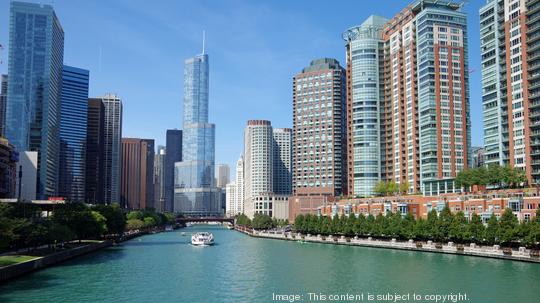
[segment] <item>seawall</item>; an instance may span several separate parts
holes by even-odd
[[[443,244],[430,241],[399,241],[395,239],[387,240],[374,239],[370,237],[366,238],[338,236],[304,235],[297,233],[289,233],[258,231],[243,228],[238,226],[234,229],[253,237],[291,241],[302,241],[315,243],[356,246],[414,251],[423,252],[440,253],[492,258],[536,263],[540,263],[540,258],[537,256],[532,256],[532,251],[523,247],[516,250],[503,249],[497,245],[491,246],[481,246],[474,244],[467,244],[463,245],[450,242]]]

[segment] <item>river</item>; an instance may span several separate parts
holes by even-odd
[[[368,302],[368,295],[397,294],[412,301],[413,293],[422,298],[419,302],[449,294],[466,294],[469,302],[540,302],[540,265],[520,262],[475,257],[348,246],[294,242],[254,238],[217,226],[198,225],[172,232],[143,236],[113,247],[26,276],[0,286],[0,302],[178,302],[271,302],[273,298],[310,302],[310,292],[312,299],[334,298],[338,295],[355,295],[355,300]],[[195,231],[209,231],[215,234],[216,244],[211,247],[194,247],[189,244],[190,236],[181,236],[182,231],[188,235]]]

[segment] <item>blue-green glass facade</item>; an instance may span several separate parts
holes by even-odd
[[[85,156],[87,129],[87,112],[89,81],[89,71],[74,67],[64,65],[62,77],[61,107],[60,124],[60,150],[59,173],[59,196],[65,197],[68,201],[79,202],[83,202],[85,197]]]
[[[382,37],[382,31],[384,24],[389,20],[378,16],[370,16],[362,25],[348,29],[343,35],[346,45],[348,62],[351,66],[350,78],[352,90],[352,127],[351,131],[353,166],[353,191],[355,196],[371,196],[377,182],[381,181],[381,158],[384,154],[381,150],[382,139],[380,133],[380,118],[384,95],[384,82],[381,70],[384,58],[384,41]]]
[[[56,195],[58,190],[58,164],[59,150],[60,98],[62,75],[64,39],[64,33],[59,21],[56,16],[52,6],[31,3],[17,2],[12,2],[10,8],[8,67],[8,92],[6,114],[6,126],[5,135],[14,146],[20,151],[38,151],[38,164],[37,197],[42,198]]]
[[[175,163],[175,188],[174,211],[189,215],[221,215],[220,192],[214,185],[214,161],[215,125],[208,122],[209,90],[209,68],[208,55],[202,54],[185,60],[184,77],[183,137],[182,142],[182,162]]]

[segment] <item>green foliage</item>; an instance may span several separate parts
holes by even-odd
[[[142,220],[144,219],[144,215],[142,211],[138,211],[139,210],[135,211],[130,211],[126,216],[127,220],[137,219]]]
[[[468,235],[471,242],[475,243],[479,243],[483,241],[483,240],[485,229],[484,225],[481,220],[480,216],[479,216],[475,213],[474,212],[469,223],[467,226],[467,235]]]
[[[258,214],[255,214],[252,223],[252,227],[255,229],[270,229],[275,227],[274,223],[269,215],[256,213]]]
[[[405,181],[399,184],[399,190],[401,194],[405,194],[409,191],[410,187],[410,185],[408,181]]]
[[[387,186],[386,182],[382,181],[380,181],[376,183],[374,190],[375,193],[380,196],[385,196],[387,193]]]
[[[236,224],[243,226],[246,226],[251,227],[251,221],[245,214],[241,214],[236,217]]]
[[[122,210],[118,204],[113,204],[109,205],[98,205],[93,207],[93,209],[101,214],[106,220],[106,226],[108,233],[113,234],[121,234],[124,232],[126,225],[126,218],[123,213]]]
[[[487,220],[487,225],[485,229],[484,236],[484,243],[491,245],[498,243],[499,225],[499,223],[495,215],[493,213],[492,215],[488,221]]]
[[[126,228],[129,230],[133,230],[142,229],[144,226],[145,228],[145,222],[139,219],[128,219],[126,223]]]
[[[500,187],[504,186],[513,188],[521,186],[526,184],[527,180],[525,173],[522,169],[508,166],[491,165],[487,167],[469,168],[458,173],[455,179],[456,187],[463,187],[466,191],[472,186],[477,185],[481,186],[486,185],[492,185]]]
[[[499,220],[494,214],[485,225],[477,214],[472,214],[469,221],[463,212],[452,213],[446,205],[440,213],[434,209],[428,213],[427,219],[415,219],[411,212],[404,215],[396,213],[379,214],[376,218],[370,214],[368,216],[352,214],[332,217],[309,214],[296,216],[294,227],[296,231],[304,234],[339,235],[344,235],[348,237],[360,236],[365,237],[369,236],[389,239],[394,238],[404,240],[412,239],[417,240],[432,240],[437,242],[474,243],[490,245],[497,244],[508,245],[519,242],[528,247],[537,247],[540,243],[540,210],[536,212],[538,216],[529,222],[519,222],[510,209],[506,209]]]
[[[502,244],[508,244],[513,241],[517,240],[517,235],[518,219],[514,215],[511,209],[507,208],[503,213],[499,221],[498,237]]]

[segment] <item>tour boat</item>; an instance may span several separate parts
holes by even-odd
[[[199,246],[197,245],[203,246],[215,244],[214,243],[213,233],[204,232],[200,232],[198,233],[194,233],[191,238],[191,244]]]

